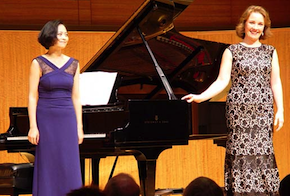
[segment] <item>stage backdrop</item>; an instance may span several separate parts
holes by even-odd
[[[13,107],[27,106],[28,98],[28,77],[31,60],[46,51],[37,42],[37,37],[38,31],[0,31],[0,118],[0,132],[5,133],[9,126],[9,107]],[[212,140],[191,140],[187,146],[175,146],[171,149],[165,150],[159,157],[157,162],[156,181],[156,188],[181,188],[186,186],[190,181],[199,176],[206,176],[211,178],[217,182],[220,186],[224,186],[223,177],[223,169],[225,149],[214,144]],[[281,75],[284,93],[285,115],[285,122],[282,130],[274,133],[274,146],[281,179],[285,176],[290,173],[290,156],[289,151],[290,147],[289,116],[290,70],[289,66],[290,58],[290,28],[283,28],[281,29],[273,29],[274,36],[265,42],[274,45],[278,52],[281,69]],[[82,68],[89,60],[106,42],[113,34],[112,32],[69,32],[70,40],[68,47],[64,50],[66,54],[79,60]],[[195,38],[227,43],[235,43],[241,41],[236,36],[234,31],[212,31],[210,32],[183,32],[184,35]],[[130,173],[138,182],[138,173],[137,164],[133,156],[128,156],[119,158],[116,168],[115,174],[121,172]],[[108,179],[115,157],[109,157],[101,160],[100,167],[100,185],[102,188]],[[9,162],[19,163],[28,161],[27,158],[19,153],[8,153],[5,151],[0,151],[0,163]],[[91,177],[89,171],[86,175],[86,184],[91,183]],[[86,159],[86,168],[90,171],[90,161]]]

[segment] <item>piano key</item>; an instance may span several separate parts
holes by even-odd
[[[94,139],[101,138],[106,138],[106,134],[104,133],[98,133],[94,134],[84,134],[84,139],[90,139],[90,138]],[[7,137],[7,141],[15,141],[28,140],[28,137],[26,136],[14,136],[12,137]]]

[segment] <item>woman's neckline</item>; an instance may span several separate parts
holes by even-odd
[[[258,48],[262,46],[264,44],[260,43],[259,45],[251,46],[253,45],[248,45],[242,42],[239,42],[239,44],[245,47],[250,48]]]

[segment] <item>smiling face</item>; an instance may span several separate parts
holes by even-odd
[[[261,13],[257,12],[252,12],[245,23],[245,39],[248,39],[254,41],[259,40],[259,39],[262,34],[264,30],[265,24],[264,17]]]
[[[69,39],[68,34],[66,27],[62,24],[61,24],[58,26],[57,39],[54,45],[55,46],[62,48],[62,49],[66,47],[67,44]]]

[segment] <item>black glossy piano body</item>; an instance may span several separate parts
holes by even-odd
[[[202,113],[193,112],[192,105],[179,99],[183,95],[190,92],[199,93],[206,89],[217,77],[220,62],[223,51],[229,45],[220,43],[190,38],[179,33],[174,27],[174,21],[193,0],[182,1],[176,0],[146,0],[140,7],[91,60],[82,68],[81,72],[92,72],[97,71],[118,72],[118,75],[112,98],[113,102],[106,106],[83,106],[83,120],[85,136],[84,141],[80,146],[81,158],[92,158],[93,181],[98,184],[98,164],[100,159],[107,156],[134,155],[138,162],[141,192],[143,196],[153,196],[155,191],[155,171],[156,161],[160,153],[164,150],[170,148],[174,145],[187,145],[189,139],[223,137],[226,132],[223,121],[219,132],[214,132],[216,124],[206,125],[213,120],[208,118],[202,122],[203,117],[195,121],[203,123],[200,127],[203,131],[199,134],[199,125],[193,125],[193,118]],[[10,112],[10,127],[8,131],[0,136],[0,150],[16,151],[33,152],[34,146],[28,143],[25,137],[28,131],[28,117],[26,108],[11,107]],[[174,94],[182,90],[183,94]]]
[[[98,168],[100,159],[110,156],[134,155],[138,163],[141,190],[143,195],[154,195],[155,189],[155,175],[156,161],[160,153],[164,150],[172,147],[172,145],[187,145],[192,128],[191,119],[191,105],[184,101],[174,100],[128,100],[128,110],[126,111],[120,106],[111,106],[83,107],[84,141],[80,146],[80,152],[83,174],[85,174],[84,159],[89,157],[92,161],[92,179],[95,184],[99,184],[99,170]],[[6,150],[9,152],[28,152],[34,154],[35,146],[29,143],[27,139],[27,135],[29,128],[29,121],[27,108],[23,107],[10,107],[10,127],[6,133],[0,135],[0,150]]]

